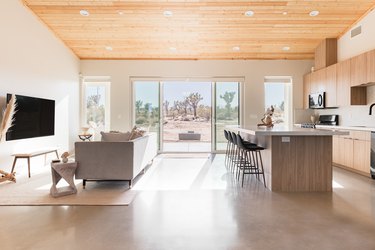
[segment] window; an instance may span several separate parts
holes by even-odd
[[[290,77],[265,77],[265,111],[273,105],[274,110],[273,119],[274,123],[288,125],[292,124],[292,85]]]
[[[98,131],[110,131],[110,82],[98,82],[92,81],[85,79],[83,82],[83,88],[82,92],[83,96],[82,111],[83,114],[82,119],[82,125],[85,127],[89,127]]]

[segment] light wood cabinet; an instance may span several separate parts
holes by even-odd
[[[349,106],[350,104],[350,86],[351,88],[350,79],[350,60],[346,60],[337,64],[337,82],[336,87],[337,105],[340,106]]]
[[[330,66],[325,69],[326,73],[325,75],[326,75],[325,81],[323,87],[324,85],[324,91],[326,92],[326,96],[325,105],[328,107],[333,107],[337,106],[337,102],[336,98],[337,92],[336,84],[337,76],[336,74],[337,70],[336,64]]]
[[[358,140],[353,140],[353,168],[356,170],[361,171],[368,174],[370,173],[370,157],[371,143],[370,141]]]
[[[329,66],[337,63],[337,39],[335,38],[328,38],[326,39],[325,39],[319,44],[315,50],[315,69],[318,70],[322,69]]]
[[[369,176],[370,170],[370,161],[371,139],[371,132],[365,131],[360,131],[352,130],[348,136],[333,136],[333,156],[332,160],[335,165],[343,167],[347,169],[351,169],[355,172],[360,173],[364,175]]]
[[[351,86],[358,86],[367,82],[367,57],[366,53],[354,57],[350,59],[351,65]]]
[[[367,82],[370,83],[375,83],[375,50],[373,50],[366,53],[367,59]]]
[[[303,107],[306,109],[310,108],[309,107],[309,95],[311,92],[311,74],[306,74],[305,76],[304,74],[303,85]]]
[[[324,91],[324,84],[326,76],[326,72],[325,69],[321,69],[323,70],[314,71],[316,72],[311,73],[311,77],[310,88],[311,93],[316,93]]]

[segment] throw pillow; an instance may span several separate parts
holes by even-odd
[[[130,139],[130,132],[122,133],[106,133],[102,131],[101,134],[102,136],[101,141],[110,142],[118,142],[129,141]]]

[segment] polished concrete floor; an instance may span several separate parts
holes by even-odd
[[[255,179],[249,179],[243,189],[235,180],[231,173],[227,173],[223,163],[222,155],[207,158],[205,154],[194,158],[172,157],[160,156],[138,181],[133,188],[139,192],[133,203],[129,206],[0,206],[0,249],[142,249],[158,250],[165,249],[296,249],[375,249],[375,180],[354,174],[338,169],[334,169],[334,193],[273,193],[265,189],[262,184]]]

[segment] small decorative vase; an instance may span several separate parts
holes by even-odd
[[[68,158],[62,158],[62,162],[65,163],[69,162],[68,161]]]

